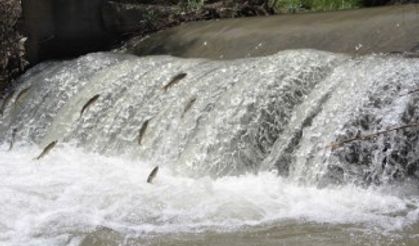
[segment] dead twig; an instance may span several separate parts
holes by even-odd
[[[342,146],[348,143],[350,143],[354,141],[361,141],[368,140],[374,137],[391,132],[413,127],[419,127],[419,122],[414,123],[410,124],[409,124],[384,130],[369,134],[365,135],[358,134],[354,137],[346,140],[340,141],[342,142],[333,143],[327,146],[328,148],[329,146],[332,150]]]
[[[399,96],[404,96],[419,92],[419,88],[411,91],[406,92],[408,93],[402,94]]]

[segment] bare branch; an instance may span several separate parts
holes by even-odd
[[[419,122],[414,123],[392,128],[365,135],[358,134],[358,135],[352,138],[339,142],[333,143],[327,146],[328,148],[329,146],[332,150],[342,146],[348,143],[350,143],[356,141],[361,141],[370,140],[370,139],[375,137],[381,135],[391,132],[414,127],[419,127]]]
[[[399,96],[404,96],[419,92],[419,88],[411,91],[406,92],[408,93],[402,94]]]

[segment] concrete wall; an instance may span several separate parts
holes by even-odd
[[[229,59],[273,54],[281,50],[307,48],[355,54],[363,54],[375,52],[407,51],[419,46],[419,5],[403,5],[386,7],[324,13],[317,13],[218,20],[188,23],[155,34],[141,42],[133,42],[129,47],[129,52],[140,55],[168,54],[185,57],[200,57],[220,59]],[[141,7],[123,6],[107,0],[22,0],[25,29],[28,37],[27,48],[29,61],[33,64],[48,59],[72,57],[89,52],[108,49],[122,34],[146,28],[142,21],[147,14],[147,8]]]
[[[115,35],[107,31],[103,24],[101,11],[105,0],[22,0],[25,32],[29,38],[27,44],[28,59],[32,64],[42,60],[67,57],[72,57],[84,53],[108,48],[109,44],[115,40]]]
[[[419,47],[419,5],[399,5],[394,6],[322,13],[316,13],[247,18],[188,23],[153,35],[149,38],[139,42],[132,42],[129,46],[130,52],[139,55],[145,55],[168,54],[183,57],[197,57],[219,59],[229,59],[267,55],[275,53],[281,50],[309,48],[335,52],[354,54],[363,54],[379,52],[410,51]]]

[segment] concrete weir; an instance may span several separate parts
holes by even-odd
[[[354,54],[365,54],[372,53],[414,51],[419,49],[419,4],[411,4],[376,8],[372,8],[322,13],[314,13],[233,19],[189,23],[164,31],[160,32],[140,41],[132,41],[128,46],[129,52],[139,55],[145,55],[168,54],[183,57],[200,57],[218,59],[229,59],[267,55],[275,53],[281,50],[308,48],[334,52]]]

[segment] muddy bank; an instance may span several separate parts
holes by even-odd
[[[266,55],[275,53],[281,50],[307,48],[354,54],[364,54],[374,52],[412,51],[419,49],[419,4],[393,6],[322,13],[311,13],[305,14],[220,20],[189,23],[164,31],[152,35],[148,38],[141,40],[131,40],[127,46],[129,52],[138,55],[145,55],[168,54],[183,57],[200,57],[220,59],[228,59]]]

